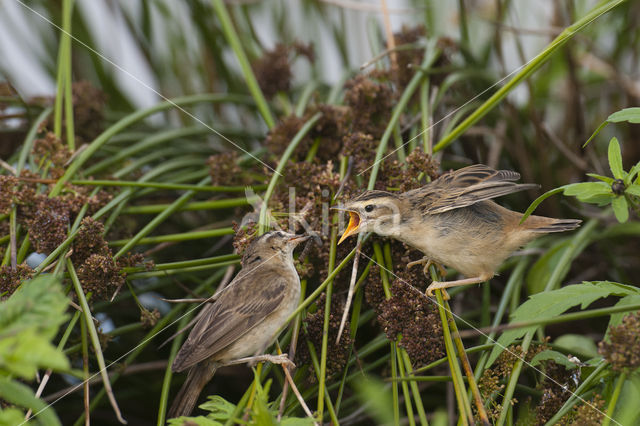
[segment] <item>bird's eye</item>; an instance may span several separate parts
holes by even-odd
[[[368,205],[366,205],[364,209],[366,212],[370,212],[373,211],[374,207],[374,205],[370,204]]]

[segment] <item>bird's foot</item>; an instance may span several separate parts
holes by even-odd
[[[270,362],[274,364],[286,365],[287,367],[294,368],[296,367],[294,363],[289,358],[287,354],[276,355],[264,354],[250,357],[242,358],[226,362],[223,365],[225,366],[246,363],[251,367],[255,366],[259,362]]]
[[[431,297],[433,297],[433,291],[437,289],[443,289],[443,297],[448,301],[449,297],[445,290],[447,288],[461,286],[465,285],[478,284],[489,280],[493,276],[490,274],[482,274],[481,276],[447,282],[443,282],[435,281],[430,284],[426,290],[426,294]]]
[[[442,282],[434,281],[427,287],[426,291],[426,295],[430,297],[434,297],[433,291],[437,289],[441,289],[442,291],[443,299],[449,301],[450,297],[445,288],[447,288],[447,282]]]
[[[446,271],[443,266],[436,262],[430,259],[425,256],[421,260],[409,262],[407,265],[407,268],[410,268],[416,265],[424,264],[423,272],[425,276],[429,277],[429,269],[431,265],[435,266],[442,277],[446,276]]]

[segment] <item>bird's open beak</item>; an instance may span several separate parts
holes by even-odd
[[[347,228],[343,234],[338,242],[338,244],[342,243],[346,238],[358,232],[358,230],[360,223],[360,217],[357,212],[352,211],[348,211],[350,217],[349,222]]]

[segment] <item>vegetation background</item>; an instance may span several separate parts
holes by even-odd
[[[305,247],[297,262],[305,300],[278,344],[295,358],[294,379],[304,404],[290,391],[281,368],[236,366],[220,370],[201,398],[207,402],[194,424],[312,424],[302,405],[319,421],[346,424],[501,424],[637,424],[640,389],[639,242],[640,98],[640,3],[621,0],[404,2],[318,1],[184,1],[122,2],[17,0],[0,4],[0,256],[0,424],[22,424],[29,410],[35,424],[117,424],[121,415],[131,424],[165,424],[167,406],[184,378],[168,368],[185,335],[160,345],[192,319],[200,303],[169,303],[162,299],[208,297],[233,276],[246,243],[266,228],[265,218],[300,231],[303,219],[322,236],[322,244]],[[355,238],[337,247],[338,215],[323,224],[324,209],[369,188],[397,191],[419,187],[445,171],[477,163],[521,172],[523,181],[539,183],[542,189],[500,199],[503,205],[522,212],[542,193],[536,212],[547,216],[583,218],[583,226],[575,232],[541,238],[510,259],[492,282],[455,290],[449,303],[422,296],[429,279],[404,266],[421,255],[396,242],[372,236],[363,242],[356,273],[356,290],[345,333],[337,334],[351,277]]]

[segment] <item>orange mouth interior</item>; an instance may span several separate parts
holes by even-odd
[[[357,233],[358,228],[360,223],[360,219],[359,215],[355,212],[349,211],[350,219],[347,228],[343,234],[338,242],[338,244],[342,243],[346,238],[353,234]]]

